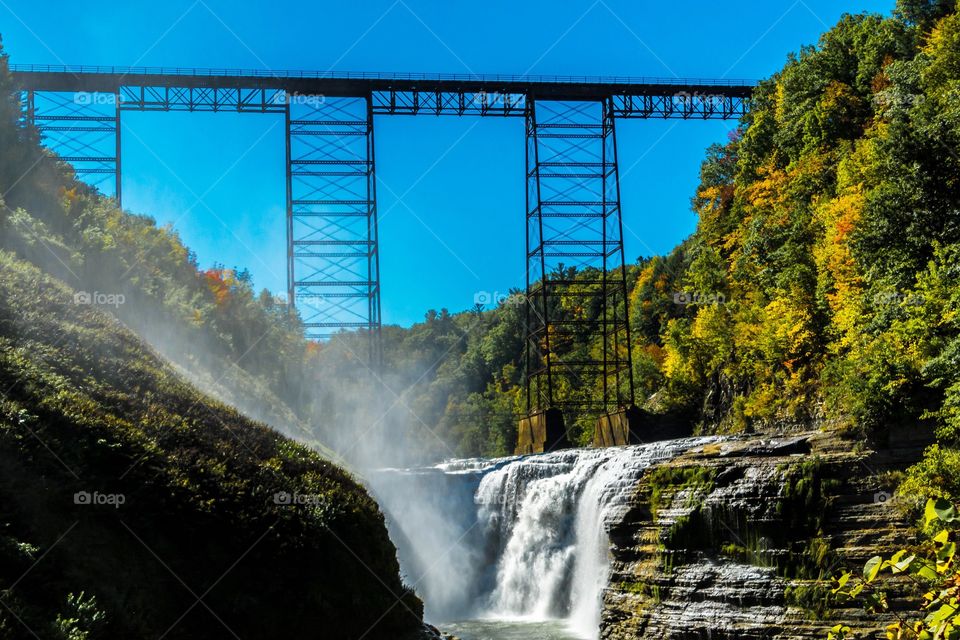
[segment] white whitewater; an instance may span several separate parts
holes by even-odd
[[[404,577],[424,599],[428,619],[437,622],[475,618],[514,620],[562,620],[578,637],[597,638],[603,591],[609,574],[608,526],[620,509],[624,509],[635,485],[647,467],[690,448],[712,442],[716,438],[693,438],[620,448],[572,450],[517,458],[451,461],[428,469],[383,471],[371,477],[371,485],[387,515],[391,536],[397,545]]]

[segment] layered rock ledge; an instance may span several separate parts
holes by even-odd
[[[610,582],[603,595],[602,639],[808,640],[825,638],[828,629],[842,620],[868,636],[883,637],[884,620],[866,616],[856,605],[837,605],[829,596],[828,578],[848,567],[861,567],[868,558],[910,542],[910,525],[890,501],[892,474],[918,459],[925,443],[921,437],[901,439],[884,450],[854,450],[852,443],[827,434],[814,432],[782,437],[750,437],[697,447],[671,461],[651,469],[638,484],[633,495],[610,526],[612,562]],[[903,604],[893,593],[891,606]]]

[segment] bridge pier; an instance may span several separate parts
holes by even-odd
[[[526,344],[525,353],[527,417],[520,421],[520,434],[555,411],[573,415],[608,416],[633,403],[634,392],[630,348],[630,337],[613,100],[609,98],[578,101],[538,100],[530,98],[526,114]],[[588,336],[601,336],[595,348],[576,348],[577,339]],[[552,440],[554,447],[566,444],[566,438]],[[518,453],[525,448],[518,440]]]
[[[366,354],[355,354],[366,360],[375,372],[381,362],[379,261],[376,198],[373,115],[369,97],[334,97],[287,94],[285,111],[286,141],[287,245],[288,297],[300,312],[308,337],[319,340],[330,339],[340,331],[351,329],[367,333]]]
[[[43,144],[56,152],[63,161],[71,163],[78,179],[114,197],[122,207],[121,172],[121,100],[118,91],[107,92],[65,91],[36,91],[28,89],[22,92],[23,115],[25,122],[35,127]]]
[[[532,413],[526,417],[521,419],[519,424],[515,454],[520,455],[534,454],[568,448],[570,444],[564,423],[563,413],[558,409],[554,408]]]
[[[619,409],[614,412],[601,415],[597,421],[594,434],[593,447],[602,447],[619,446],[642,443],[646,439],[641,436],[641,426],[642,412],[635,406],[631,405]]]

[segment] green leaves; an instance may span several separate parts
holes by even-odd
[[[910,567],[916,558],[916,554],[912,554],[906,557],[906,550],[901,550],[890,559],[889,564],[893,573],[895,574],[904,572]]]
[[[924,526],[928,527],[934,522],[939,521],[946,524],[957,522],[960,518],[958,518],[956,507],[951,503],[941,498],[928,500],[924,512]]]
[[[880,588],[886,576],[909,574],[915,583],[929,585],[929,590],[923,597],[921,613],[926,612],[922,619],[909,621],[902,618],[886,627],[886,637],[890,640],[920,640],[947,639],[960,640],[960,575],[956,563],[957,542],[953,540],[960,523],[955,505],[944,499],[929,499],[924,510],[924,530],[930,532],[937,526],[942,527],[916,550],[901,549],[888,558],[874,556],[865,563],[861,578],[854,578],[852,573],[847,572],[836,578],[833,594],[839,597],[862,600],[867,610],[876,612],[889,610],[886,593]],[[851,629],[838,625],[828,633],[828,638],[846,638]]]
[[[832,593],[836,594],[846,586],[850,579],[852,574],[848,572],[844,572],[840,577],[836,579],[837,585],[832,591]]]
[[[874,581],[883,567],[885,562],[881,556],[875,556],[866,562],[863,572],[864,579],[869,583]]]
[[[889,568],[892,574],[904,573],[913,566],[917,556],[914,554],[907,555],[907,550],[900,550],[888,559],[884,560],[881,556],[875,556],[866,562],[863,571],[863,577],[866,583],[871,583],[875,581],[883,570]]]

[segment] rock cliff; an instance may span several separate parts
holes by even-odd
[[[895,472],[918,458],[924,442],[918,438],[896,441],[884,451],[854,450],[852,443],[820,432],[781,438],[744,438],[700,446],[648,471],[610,525],[612,555],[610,583],[604,593],[601,638],[611,640],[647,638],[688,640],[693,638],[789,640],[825,638],[828,629],[841,620],[870,635],[882,636],[877,619],[867,619],[857,607],[841,609],[828,598],[829,590],[819,579],[837,574],[842,568],[862,566],[869,557],[910,541],[910,527],[889,500]],[[895,593],[891,605],[899,603]]]

